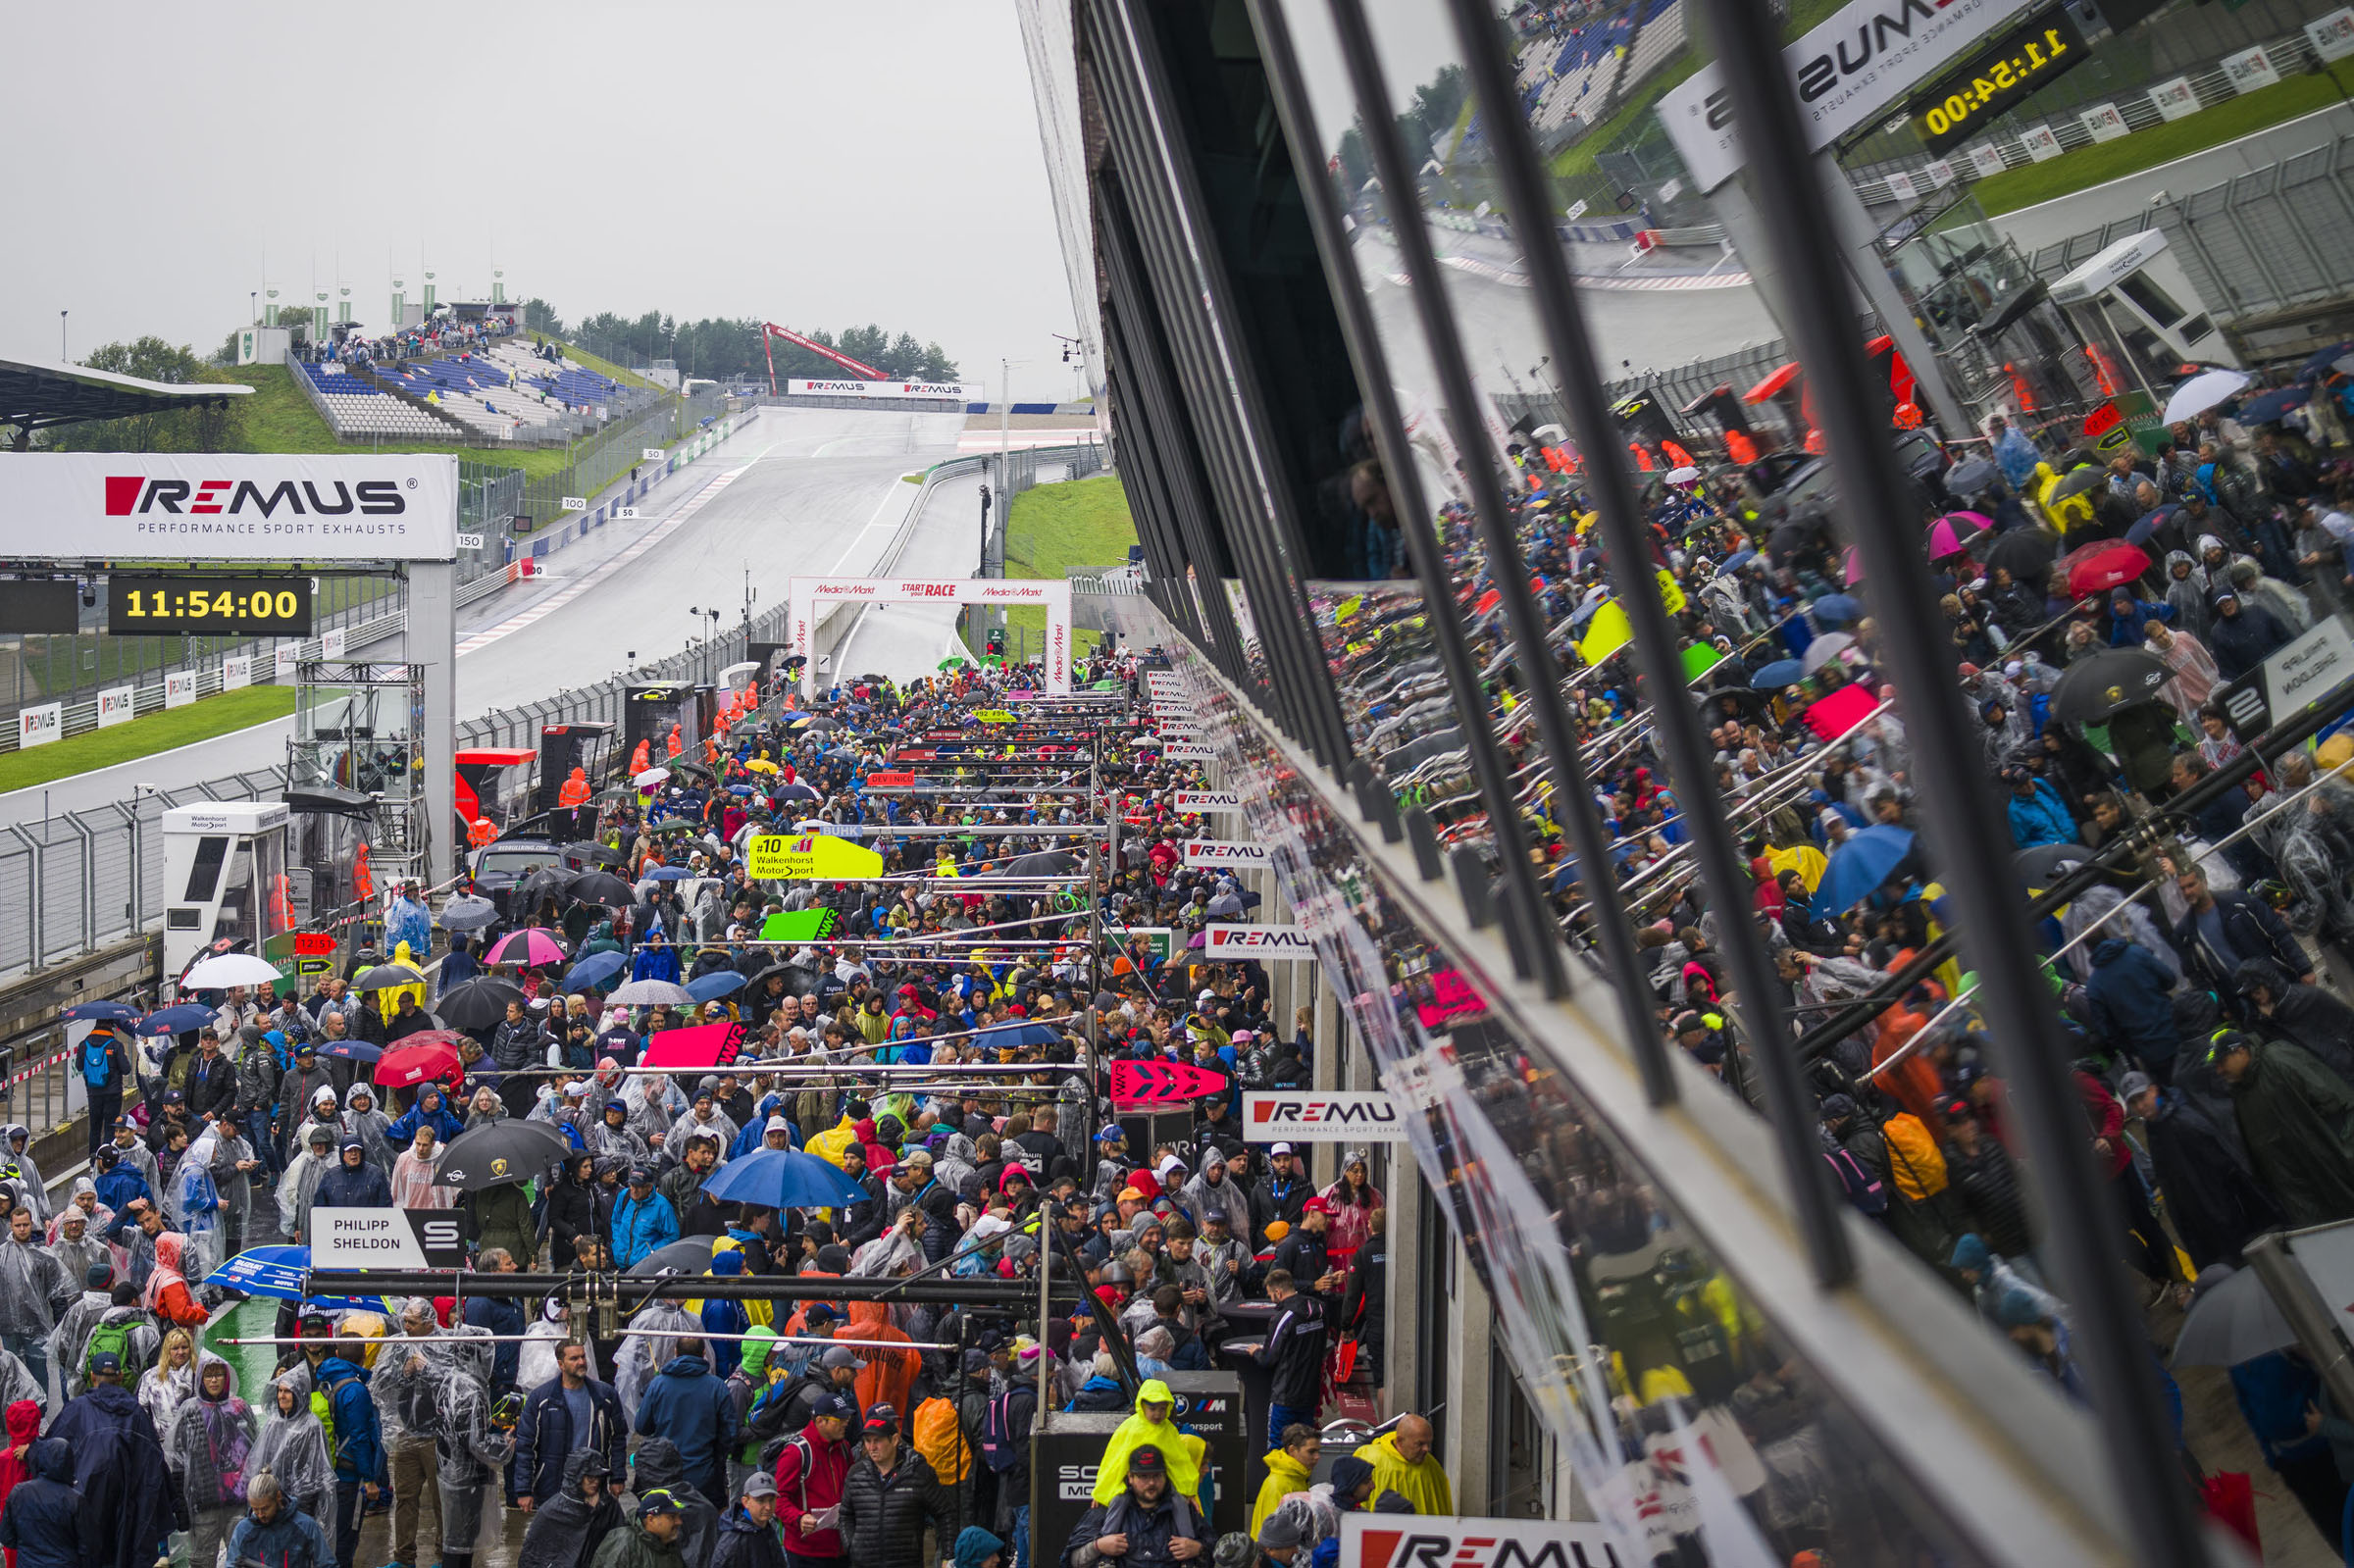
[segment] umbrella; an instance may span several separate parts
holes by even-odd
[[[997,1026],[978,1032],[973,1037],[973,1044],[979,1048],[992,1050],[1054,1044],[1060,1037],[1050,1027],[1040,1023],[1017,1023]]]
[[[2150,570],[2151,560],[2139,546],[2109,538],[2080,546],[2062,559],[2070,594],[2078,597],[2105,593],[2115,587],[2131,583]]]
[[[2252,379],[2244,372],[2226,370],[2206,371],[2185,380],[2170,395],[2163,416],[2166,424],[2189,420],[2226,400],[2246,387]]]
[[[1938,561],[1966,553],[1971,542],[1991,531],[1991,520],[1975,512],[1958,511],[1941,517],[1931,524],[1927,533],[1928,559]]]
[[[755,972],[750,976],[747,984],[756,986],[763,985],[772,976],[784,977],[786,983],[786,991],[794,996],[814,989],[815,976],[805,967],[778,962]]]
[[[1854,645],[1855,637],[1844,632],[1830,632],[1815,638],[1809,643],[1801,659],[1802,670],[1810,676],[1829,662],[1842,651]]]
[[[773,798],[780,802],[798,799],[817,800],[823,797],[814,787],[793,780],[783,784],[772,791]]]
[[[2029,528],[2004,532],[1987,550],[1983,562],[1989,573],[1998,568],[2008,569],[2017,581],[2040,588],[2052,562],[2060,554],[2057,542],[2041,531]]]
[[[683,1006],[693,1004],[695,998],[684,987],[672,983],[654,980],[632,981],[615,990],[606,999],[612,1004],[624,1006],[648,1006],[660,1004]]]
[[[139,1036],[160,1037],[197,1030],[212,1024],[216,1016],[216,1010],[194,1004],[180,1004],[159,1010],[139,1020],[134,1031]],[[85,1005],[111,1007],[121,1006],[115,1002]],[[71,1012],[65,1016],[77,1016]]]
[[[538,906],[542,901],[563,895],[580,874],[559,866],[541,867],[522,881],[511,897],[509,908],[520,913]]]
[[[2331,370],[2344,372],[2347,367],[2337,362],[2354,356],[2354,340],[2320,349],[2299,368],[2300,378],[2310,378]]]
[[[778,764],[763,758],[755,758],[743,764],[747,771],[773,775],[780,771]]]
[[[132,1022],[142,1017],[137,1008],[117,1001],[97,1001],[77,1004],[62,1010],[59,1016],[64,1020],[118,1023]],[[201,1009],[208,1022],[213,1015],[212,1009]]]
[[[1717,568],[1717,575],[1722,576],[1737,573],[1757,558],[1757,552],[1751,549],[1744,548],[1727,557]]]
[[[2067,868],[2089,861],[2095,852],[2083,845],[2073,843],[2042,844],[2018,853],[2014,862],[2025,885],[2033,891],[2052,886]]]
[[[445,930],[462,933],[481,929],[495,923],[498,918],[496,906],[488,899],[476,894],[463,894],[450,898],[444,905],[439,916],[439,922]]]
[[[463,1072],[455,1041],[460,1037],[446,1032],[427,1032],[405,1037],[400,1043],[386,1050],[376,1066],[373,1081],[381,1087],[400,1087],[452,1078]]]
[[[1863,618],[1863,607],[1859,600],[1847,594],[1828,594],[1817,598],[1811,606],[1818,623],[1824,626],[1852,626]]]
[[[203,959],[188,969],[180,978],[179,985],[182,989],[223,989],[242,986],[274,986],[281,977],[275,966],[252,954],[229,953]]]
[[[591,903],[622,909],[635,901],[631,885],[609,872],[597,871],[585,874],[567,889],[568,895],[577,902]]]
[[[1913,848],[1913,833],[1889,825],[1875,825],[1854,833],[1830,857],[1828,867],[1817,890],[1816,907],[1828,912],[1844,912],[1873,892]]]
[[[590,841],[577,841],[561,846],[560,852],[565,856],[582,860],[593,865],[615,867],[626,865],[627,857],[622,851],[603,844]]]
[[[1006,864],[1005,874],[1010,876],[1033,877],[1063,875],[1077,871],[1080,865],[1079,857],[1070,851],[1057,849],[1033,852],[1015,857]]]
[[[355,1039],[346,1038],[316,1045],[318,1055],[371,1065],[378,1063],[384,1054],[383,1048]]]
[[[633,776],[631,781],[634,785],[642,788],[660,784],[668,782],[672,776],[667,768],[649,767]]]
[[[410,965],[399,963],[386,963],[373,966],[360,972],[351,980],[351,988],[356,991],[369,992],[409,986],[425,984],[425,977]]]
[[[692,821],[683,817],[673,817],[651,826],[647,831],[652,835],[661,835],[683,832],[691,833],[698,826]]]
[[[530,928],[509,934],[492,946],[484,961],[490,964],[515,964],[536,965],[561,963],[567,955],[555,934],[541,928]]]
[[[507,982],[484,975],[449,988],[435,1001],[435,1014],[453,1028],[471,1030],[490,1027],[503,1020],[507,1002],[528,1000],[520,989]]]
[[[1795,684],[1804,678],[1806,672],[1799,660],[1783,659],[1768,663],[1756,671],[1752,678],[1754,687],[1762,689],[1777,689]]]
[[[2237,411],[2237,417],[2243,425],[2259,425],[2280,420],[2292,411],[2305,405],[2311,395],[2308,387],[2297,385],[2274,389],[2244,403]]]
[[[936,668],[942,671],[971,667],[972,660],[960,654],[952,654],[939,662]]]
[[[832,731],[842,728],[840,721],[824,716],[816,716],[802,721],[796,728],[817,731]]]
[[[226,1260],[206,1277],[206,1283],[219,1285],[244,1295],[295,1301],[309,1301],[326,1308],[367,1310],[389,1314],[389,1308],[381,1298],[368,1296],[340,1297],[305,1297],[301,1287],[311,1268],[309,1247],[299,1245],[275,1245],[249,1249]]]
[[[526,1181],[574,1152],[567,1138],[550,1123],[507,1118],[469,1129],[451,1140],[442,1157],[438,1174],[439,1184],[472,1190]]]
[[[744,986],[746,977],[742,973],[730,969],[715,971],[690,981],[686,987],[690,995],[698,1003],[712,1001],[732,993]]]
[[[1957,466],[1946,475],[1945,484],[1949,493],[1957,495],[1978,492],[1992,486],[2000,478],[1999,469],[1989,458],[1970,458]]]
[[[562,979],[562,988],[568,992],[600,985],[628,966],[627,954],[616,951],[605,951],[593,954],[575,963]]]
[[[669,1243],[656,1249],[625,1272],[630,1275],[640,1277],[682,1273],[703,1273],[709,1270],[716,1237],[692,1237]]]
[[[2125,536],[2126,542],[2138,546],[2146,546],[2154,533],[2170,522],[2179,509],[2175,504],[2160,505],[2130,526]]]
[[[2087,724],[2103,722],[2123,709],[2152,698],[2175,672],[2156,656],[2138,647],[2109,649],[2070,663],[2054,689],[2049,718],[2060,723]]]
[[[2073,470],[2059,480],[2053,488],[2052,498],[2056,500],[2072,498],[2104,484],[2108,478],[2107,471],[2096,466],[2086,465]]]
[[[702,1183],[703,1190],[715,1199],[777,1209],[841,1205],[862,1201],[868,1195],[840,1169],[825,1159],[797,1151],[761,1148],[737,1158],[711,1173]]]
[[[2221,1282],[2198,1291],[2179,1330],[2171,1360],[2175,1366],[2232,1366],[2297,1343],[2297,1336],[2253,1268],[2230,1270]]]
[[[640,881],[654,883],[673,882],[691,878],[694,874],[688,868],[672,866],[658,866],[648,869],[643,875]]]

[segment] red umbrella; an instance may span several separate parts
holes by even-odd
[[[561,963],[566,955],[555,934],[539,927],[513,932],[503,938],[486,955],[485,962],[494,965],[502,964],[543,965]]]
[[[458,1053],[458,1043],[464,1037],[448,1031],[429,1031],[407,1036],[396,1045],[386,1050],[377,1065],[373,1081],[382,1087],[404,1087],[430,1081],[438,1082],[463,1077],[463,1065]]]
[[[1991,530],[1992,522],[1982,514],[1969,511],[1958,511],[1941,517],[1931,524],[1927,534],[1928,558],[1933,562],[1966,553],[1972,541]]]
[[[2140,547],[2116,539],[2106,539],[2083,545],[2065,556],[2061,562],[2071,594],[2079,598],[2104,593],[2117,586],[2132,582],[2151,570],[2151,559]]]

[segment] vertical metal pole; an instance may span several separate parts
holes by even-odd
[[[2023,889],[2007,857],[1975,851],[2007,841],[1956,691],[1953,651],[1935,632],[1941,623],[1907,495],[1883,423],[1876,414],[1818,173],[1805,142],[1773,15],[1751,0],[1703,0],[1702,8],[1756,177],[1773,196],[1760,205],[1767,239],[1788,292],[1784,309],[1837,475],[1837,506],[1860,551],[1917,756],[1913,774],[1947,853],[1941,869],[1982,980],[1979,999],[2038,1182],[2045,1234],[2074,1327],[2073,1346],[2108,1437],[2104,1449],[2137,1562],[2150,1568],[2193,1568],[2206,1560],[2151,1366],[2145,1333],[2116,1259],[2110,1206],[2093,1166],[2062,1040],[2022,920]]]

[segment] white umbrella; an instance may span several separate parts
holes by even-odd
[[[1700,470],[1696,467],[1687,465],[1675,468],[1667,472],[1664,477],[1666,482],[1675,485],[1687,485],[1694,482],[1701,477]]]
[[[2209,1272],[2223,1270],[2227,1276],[2213,1286],[2202,1273],[2200,1289],[2179,1331],[2172,1359],[2175,1366],[2232,1366],[2297,1342],[2295,1334],[2253,1269],[2228,1270],[2227,1266],[2214,1265]]]
[[[1810,641],[1801,661],[1804,673],[1811,675],[1855,642],[1854,636],[1844,632],[1831,632],[1818,636]]]
[[[253,954],[231,953],[205,959],[191,967],[181,978],[179,985],[182,989],[223,989],[242,986],[247,986],[276,985],[282,977],[276,966]]]
[[[663,783],[671,779],[672,775],[668,769],[656,767],[646,769],[633,777],[632,784],[640,788]]]
[[[2169,424],[2194,418],[2235,394],[2250,384],[2251,377],[2242,371],[2214,370],[2195,375],[2171,393],[2163,418]]]
[[[623,1006],[648,1006],[662,1004],[681,1006],[693,1005],[695,999],[685,987],[668,982],[646,980],[632,982],[611,992],[606,998],[608,1003]]]

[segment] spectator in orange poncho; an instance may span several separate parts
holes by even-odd
[[[912,1348],[896,1349],[852,1345],[862,1364],[854,1385],[855,1395],[862,1410],[884,1402],[902,1415],[913,1408],[911,1396],[922,1356]],[[886,1304],[876,1301],[848,1302],[847,1323],[835,1337],[850,1340],[882,1340],[912,1345],[908,1336],[890,1323]]]
[[[1937,1068],[1925,1049],[1915,1051],[1895,1066],[1874,1076],[1879,1087],[1921,1122],[1936,1139],[1943,1140],[1944,1127],[1936,1106],[1943,1087]],[[1877,1070],[1915,1039],[1941,1002],[1941,991],[1932,983],[1915,986],[1902,1000],[1892,1004],[1878,1016],[1879,1031],[1873,1046],[1873,1065]]]

